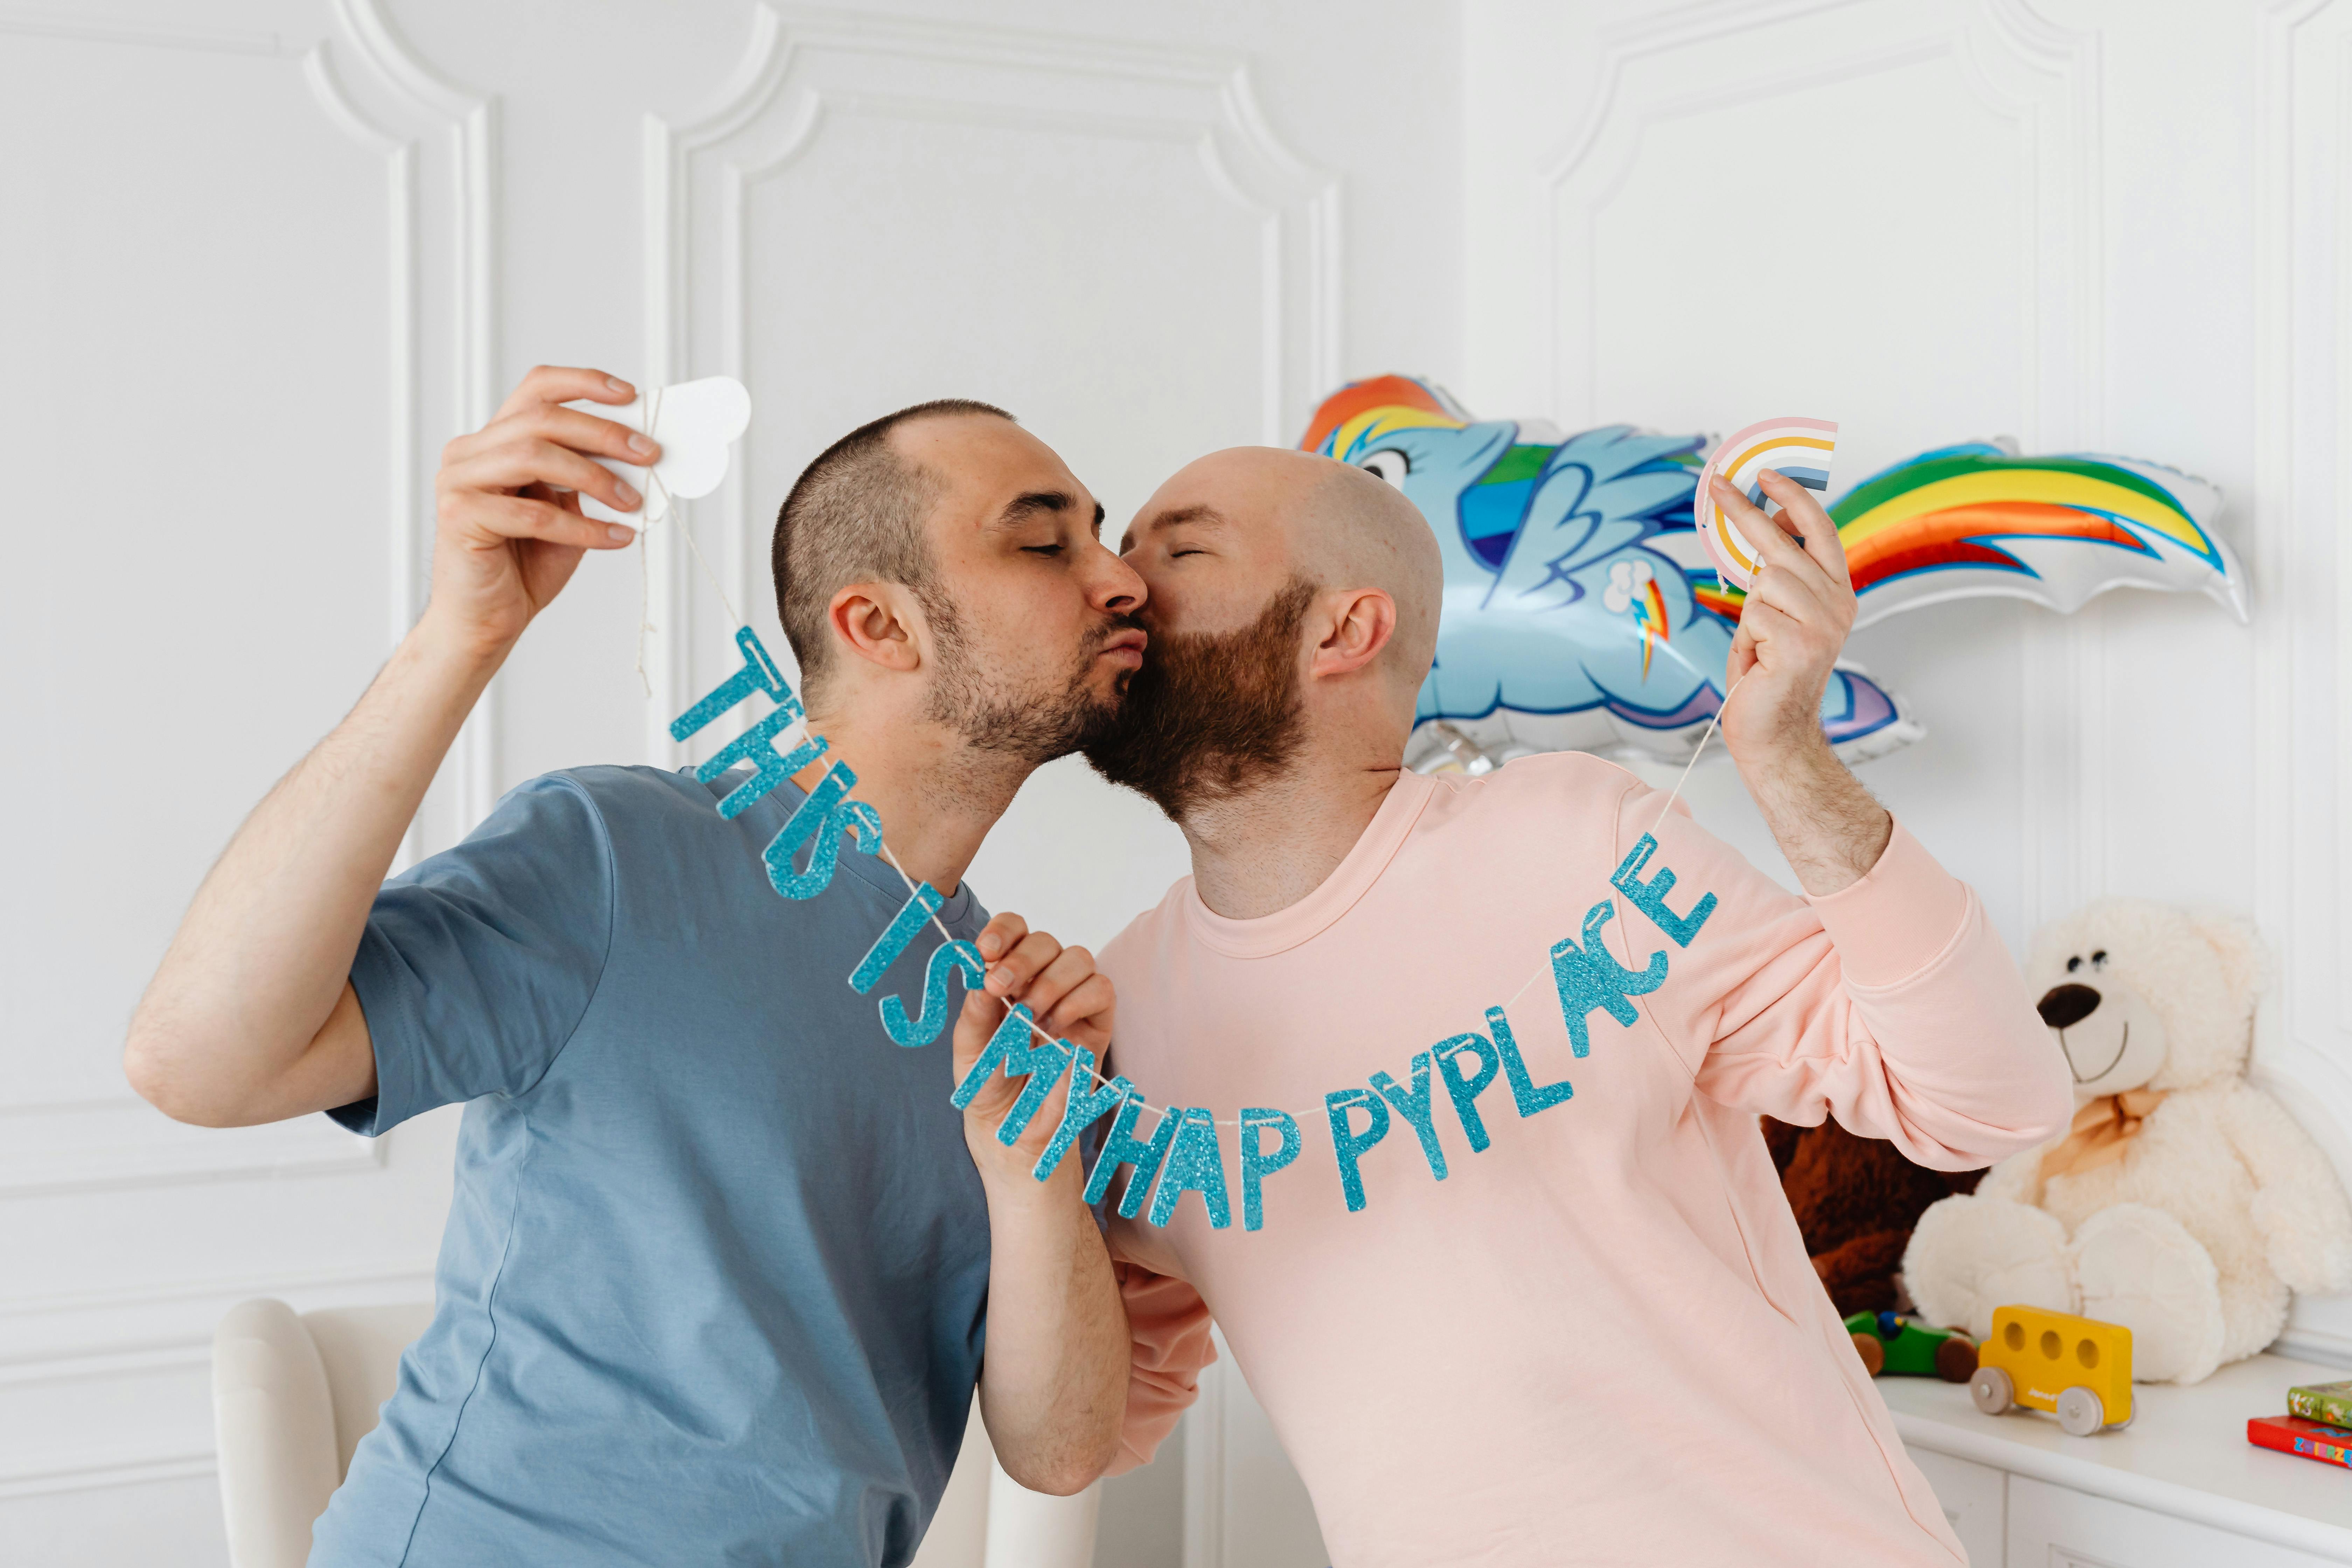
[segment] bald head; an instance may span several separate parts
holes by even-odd
[[[1378,589],[1395,604],[1396,628],[1378,662],[1400,682],[1417,691],[1433,658],[1443,587],[1442,560],[1435,538],[1417,508],[1398,490],[1367,471],[1320,456],[1275,447],[1236,447],[1211,454],[1181,469],[1147,504],[1127,538],[1129,546],[1191,534],[1236,567],[1224,581],[1197,595],[1182,592],[1176,581],[1152,588],[1155,606],[1181,629],[1222,631],[1254,617],[1274,594],[1296,580],[1328,589]]]

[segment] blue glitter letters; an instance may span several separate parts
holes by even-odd
[[[1162,1166],[1148,1217],[1155,1226],[1165,1226],[1172,1217],[1183,1191],[1200,1191],[1213,1228],[1228,1228],[1232,1220],[1222,1158],[1222,1149],[1212,1110],[1202,1108],[1189,1108],[1181,1110],[1173,1142]]]
[[[1262,1184],[1265,1177],[1284,1169],[1297,1159],[1303,1147],[1303,1137],[1296,1119],[1279,1109],[1245,1108],[1239,1114],[1240,1168],[1244,1230],[1255,1232],[1263,1227]],[[1270,1127],[1282,1134],[1280,1145],[1271,1153],[1261,1152],[1260,1131]]]
[[[849,978],[849,984],[860,994],[869,993],[895,960],[915,938],[944,902],[942,896],[928,883],[919,884],[892,922],[877,939]]]
[[[997,1130],[998,1142],[1009,1147],[1018,1139],[1069,1063],[1076,1048],[1066,1042],[1049,1040],[1039,1043],[1032,1012],[1025,1005],[1015,1005],[1008,1013],[985,1048],[951,1095],[951,1103],[960,1110],[969,1107],[1000,1065],[1007,1078],[1027,1078],[1024,1091]]]
[[[1086,1128],[1139,1093],[1134,1085],[1123,1076],[1116,1076],[1100,1087],[1089,1088],[1095,1074],[1096,1059],[1091,1050],[1078,1047],[1071,1069],[1071,1089],[1061,1122],[1032,1173],[1040,1184],[1047,1180],[1060,1162],[1067,1155]]]
[[[1373,1089],[1409,1121],[1435,1180],[1445,1180],[1448,1169],[1434,1128],[1431,1078],[1432,1056],[1426,1050],[1411,1058],[1412,1090],[1403,1089],[1385,1070],[1374,1072],[1370,1080]]]
[[[1583,946],[1580,950],[1573,938],[1563,938],[1550,952],[1556,987],[1575,1057],[1588,1056],[1591,1043],[1585,1017],[1594,1009],[1605,1009],[1619,1024],[1631,1026],[1640,1016],[1628,997],[1655,992],[1666,977],[1668,960],[1664,952],[1654,952],[1643,972],[1627,971],[1609,953],[1601,939],[1601,927],[1614,916],[1613,905],[1605,899],[1588,910],[1583,922]]]
[[[928,964],[921,1015],[909,1022],[900,997],[894,994],[884,997],[879,1011],[886,1030],[896,1044],[908,1048],[926,1046],[937,1038],[948,1017],[947,994],[951,970],[961,967],[967,990],[976,988],[985,980],[985,966],[976,948],[969,942],[959,941],[944,943],[934,951]]]
[[[1139,1094],[1124,1099],[1082,1197],[1090,1205],[1102,1202],[1117,1167],[1130,1163],[1135,1167],[1117,1210],[1125,1218],[1136,1217],[1171,1142],[1179,1119],[1176,1110],[1162,1111],[1150,1141],[1137,1139],[1134,1127],[1145,1105]]]
[[[840,835],[858,817],[854,809],[864,804],[845,801],[847,792],[857,783],[855,773],[845,764],[836,761],[762,853],[770,881],[781,896],[795,900],[810,899],[825,890],[834,873]],[[792,858],[803,842],[814,838],[806,870],[794,871]]]
[[[1391,1117],[1387,1104],[1377,1095],[1363,1088],[1327,1092],[1326,1106],[1348,1209],[1352,1213],[1364,1209],[1366,1202],[1358,1163],[1360,1155],[1381,1142],[1390,1131]],[[1362,1135],[1353,1134],[1349,1126],[1349,1111],[1358,1107],[1366,1110],[1371,1121]]]
[[[1475,1103],[1477,1096],[1492,1084],[1500,1071],[1500,1057],[1490,1040],[1474,1032],[1451,1037],[1433,1047],[1436,1065],[1474,1153],[1485,1152],[1491,1141]],[[1457,1058],[1465,1051],[1475,1056],[1480,1065],[1475,1076],[1465,1079]]]
[[[804,742],[786,755],[774,751],[774,736],[803,716],[798,699],[789,698],[697,769],[697,780],[708,784],[739,763],[750,762],[757,768],[753,777],[730,792],[718,804],[720,817],[731,820],[793,774],[822,756],[828,745],[822,736]]]
[[[721,713],[750,698],[755,691],[763,691],[780,702],[791,699],[791,689],[775,664],[750,627],[739,628],[734,637],[744,659],[744,666],[670,724],[672,739],[683,742]]]
[[[1719,902],[1712,891],[1702,896],[1687,917],[1676,916],[1665,902],[1675,883],[1675,874],[1663,865],[1648,883],[1643,882],[1638,876],[1658,847],[1654,837],[1645,834],[1614,871],[1610,881],[1679,946],[1686,948]]]
[[[1501,1007],[1489,1007],[1486,1016],[1492,1037],[1498,1049],[1517,1111],[1523,1119],[1572,1098],[1573,1089],[1568,1079],[1547,1085],[1536,1086],[1518,1049],[1509,1023]]]

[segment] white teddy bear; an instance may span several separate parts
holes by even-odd
[[[2284,1326],[2290,1289],[2323,1295],[2352,1289],[2352,1208],[2326,1157],[2276,1101],[2244,1080],[2254,999],[2262,985],[2263,951],[2248,929],[2147,900],[2110,898],[2042,931],[2025,969],[2030,988],[2074,1071],[2078,1110],[2068,1133],[1993,1166],[1973,1194],[1945,1198],[1925,1211],[1905,1254],[1904,1282],[1924,1318],[1987,1337],[1996,1306],[2020,1304],[2074,1313],[2131,1329],[2137,1380],[2189,1384],[2267,1346]]]

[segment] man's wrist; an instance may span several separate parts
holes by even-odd
[[[437,609],[432,601],[404,640],[412,658],[460,675],[476,676],[486,681],[505,661],[520,639],[520,632],[488,627],[449,612]]]
[[[1035,1153],[1018,1148],[1009,1148],[997,1143],[992,1132],[986,1133],[984,1145],[977,1139],[971,1140],[971,1153],[992,1210],[1001,1205],[1043,1209],[1056,1207],[1076,1200],[1079,1191],[1078,1161],[1066,1155],[1059,1167],[1042,1182],[1034,1178]]]

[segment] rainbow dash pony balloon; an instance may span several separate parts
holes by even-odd
[[[1580,750],[1682,762],[1724,699],[1726,661],[1745,595],[1720,581],[1694,525],[1694,493],[1705,437],[1654,435],[1617,425],[1567,437],[1541,422],[1475,421],[1439,386],[1392,374],[1350,384],[1322,403],[1300,447],[1364,468],[1399,488],[1427,517],[1442,548],[1445,582],[1436,662],[1420,695],[1411,762],[1424,772],[1454,765],[1477,772],[1532,751]],[[2211,525],[2221,500],[2214,488],[2158,465],[2106,457],[2021,457],[2002,445],[1974,443],[1931,450],[1862,481],[1832,507],[1858,597],[1858,626],[1919,605],[1984,595],[2021,597],[2068,613],[2099,593],[2123,585],[2205,592],[2245,620],[2243,574]],[[1904,701],[1843,661],[1823,692],[1823,732],[1849,762],[1884,754],[1926,733]]]

